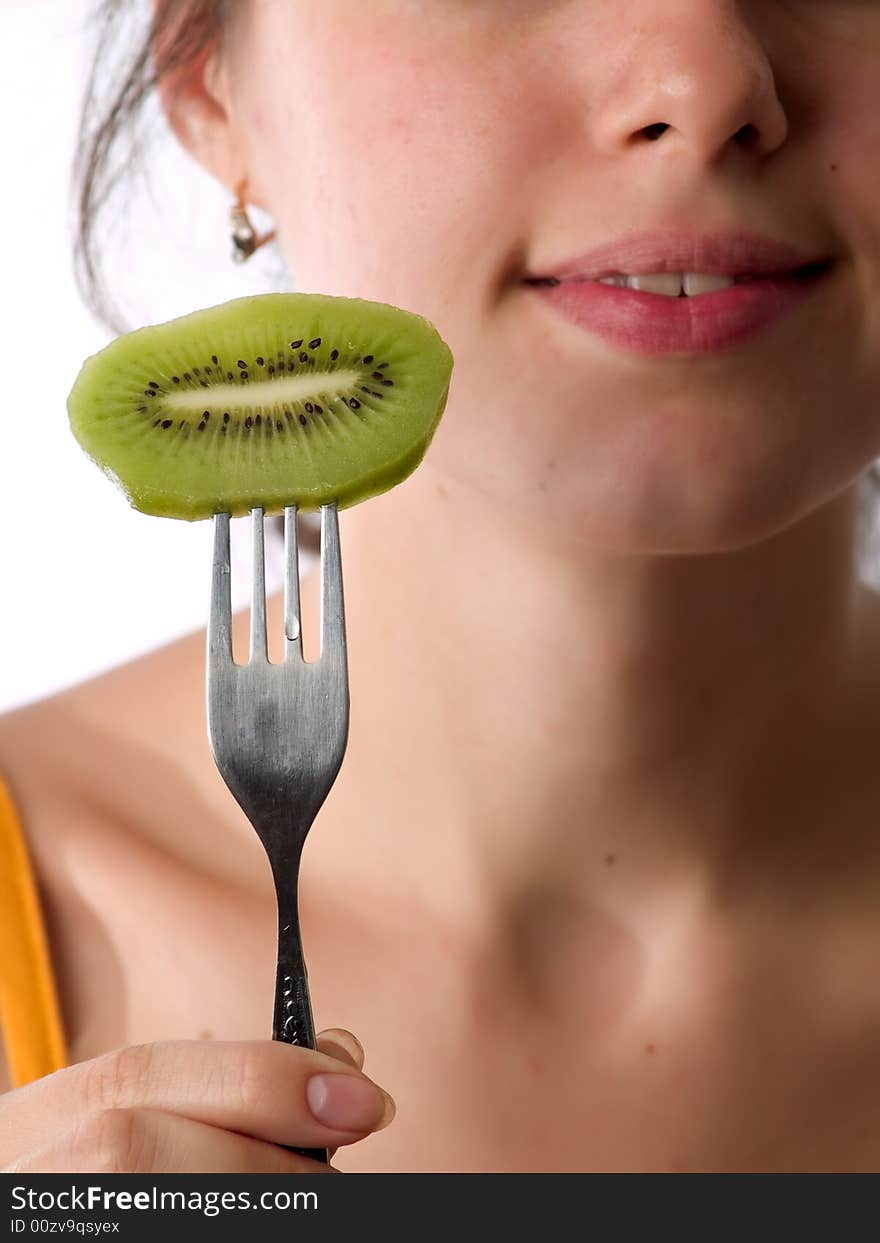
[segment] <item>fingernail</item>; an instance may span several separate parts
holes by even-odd
[[[365,1061],[365,1051],[363,1046],[357,1037],[352,1033],[346,1030],[340,1029],[331,1029],[329,1035],[333,1038],[341,1036],[344,1042],[352,1044],[357,1054],[360,1056],[361,1062]]]
[[[379,1124],[385,1125],[384,1119],[387,1109],[385,1094],[374,1084],[363,1076],[347,1074],[321,1073],[310,1077],[306,1086],[307,1103],[314,1117],[326,1126],[336,1129],[367,1132],[378,1128]]]
[[[358,1039],[351,1033],[342,1029],[327,1029],[318,1034],[316,1045],[322,1052],[329,1052],[330,1056],[336,1057],[338,1053],[342,1055],[338,1060],[349,1061],[359,1069],[363,1067],[365,1056],[363,1047]]]

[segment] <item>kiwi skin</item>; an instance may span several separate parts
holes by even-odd
[[[258,506],[273,515],[291,504],[310,511],[332,501],[343,509],[389,489],[410,475],[423,459],[447,403],[453,364],[452,353],[433,325],[423,317],[388,304],[319,294],[279,294],[244,297],[125,334],[85,361],[67,399],[71,428],[82,448],[142,512],[193,521],[224,511],[236,516]]]

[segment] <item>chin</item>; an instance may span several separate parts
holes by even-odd
[[[488,470],[475,457],[444,474],[454,474],[460,495],[472,492],[499,514],[512,532],[521,528],[526,536],[558,549],[566,545],[617,556],[709,555],[742,549],[776,537],[800,522],[820,516],[826,506],[845,496],[855,484],[853,479],[808,483],[792,466],[791,458],[756,470],[754,462],[737,466],[731,459],[674,469],[668,461],[649,462],[644,452],[640,457],[603,459],[597,454],[579,463],[575,457],[549,459],[543,470],[527,472],[520,463],[506,463],[497,456]]]

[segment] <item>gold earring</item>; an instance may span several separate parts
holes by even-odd
[[[257,235],[247,212],[244,199],[245,181],[243,180],[236,186],[236,204],[230,209],[229,218],[233,247],[231,255],[233,262],[240,264],[250,258],[256,250],[276,237],[275,229],[261,236]]]

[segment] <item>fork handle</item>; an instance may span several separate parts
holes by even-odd
[[[315,1033],[299,926],[297,898],[296,873],[295,868],[291,875],[275,879],[278,905],[278,949],[272,1039],[315,1050]],[[291,1152],[325,1164],[330,1164],[327,1150],[281,1145]]]

